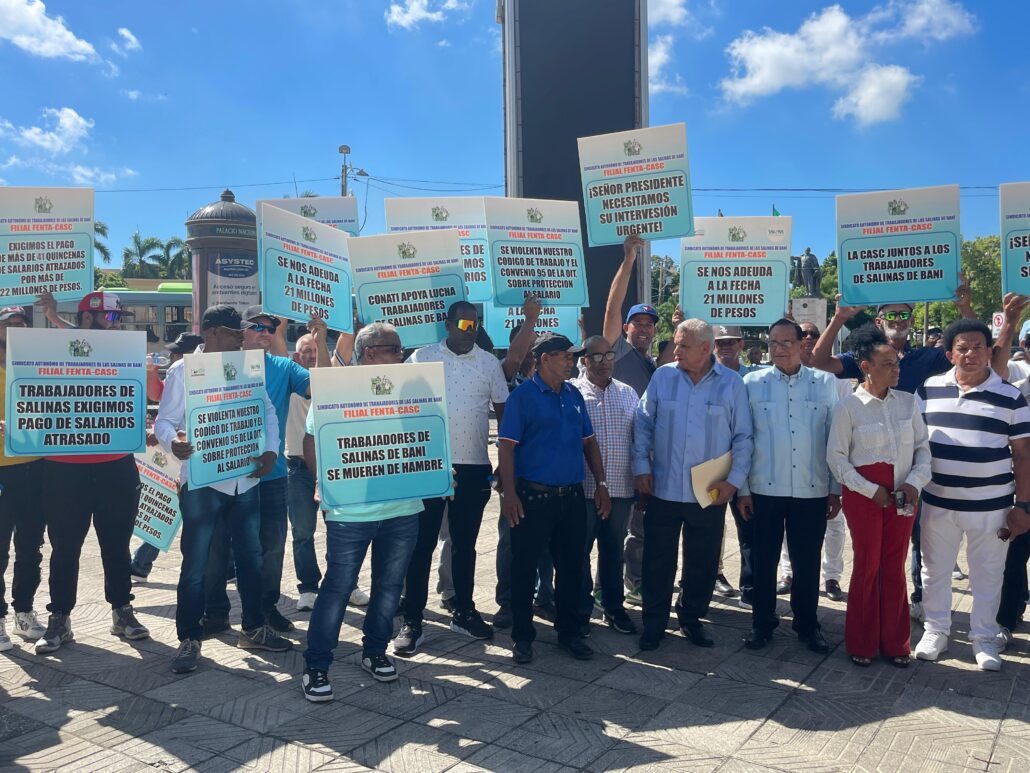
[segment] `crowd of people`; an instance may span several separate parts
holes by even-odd
[[[294,623],[279,611],[288,522],[298,583],[296,609],[310,614],[301,686],[308,701],[324,702],[334,697],[329,672],[348,605],[365,605],[361,665],[378,682],[398,678],[392,655],[409,658],[423,646],[434,554],[440,548],[437,589],[455,635],[486,641],[509,627],[514,663],[533,661],[537,619],[553,624],[560,648],[578,660],[594,656],[589,640],[594,609],[604,624],[650,651],[662,646],[675,612],[675,628],[695,647],[715,646],[704,621],[715,593],[735,599],[753,620],[743,644],[754,651],[768,646],[779,623],[776,596],[789,595],[792,628],[800,644],[819,654],[831,651],[819,621],[819,594],[847,603],[844,647],[855,666],[868,666],[878,655],[897,667],[942,656],[951,638],[952,577],[963,538],[972,597],[969,635],[978,667],[995,671],[1027,604],[1027,560],[1030,555],[1030,385],[1022,363],[1009,363],[1009,346],[1028,299],[1011,295],[1004,298],[1005,322],[997,341],[973,312],[964,281],[954,299],[960,316],[930,346],[912,347],[913,304],[894,303],[878,306],[874,323],[851,333],[846,353],[833,354],[841,329],[862,310],[839,305],[825,329],[785,317],[767,328],[768,363],[752,347],[745,365],[742,329],[673,315],[673,340],[653,358],[659,313],[647,303],[622,310],[642,241],[631,235],[611,286],[602,331],[577,344],[556,332],[535,333],[541,304],[531,295],[502,361],[485,344],[477,307],[461,300],[447,310],[445,339],[407,354],[393,325],[377,321],[339,337],[331,352],[325,323],[314,317],[289,358],[279,320],[260,308],[210,307],[199,322],[200,334],[172,343],[165,380],[152,378],[147,391],[159,404],[151,439],[183,462],[195,451],[186,434],[183,354],[263,349],[266,375],[265,445],[248,476],[194,489],[182,478],[174,672],[197,669],[204,640],[231,629],[226,581],[234,576],[242,609],[238,647],[275,652],[289,650]],[[13,631],[46,654],[71,641],[80,552],[91,522],[99,540],[112,634],[138,640],[150,634],[133,613],[131,576],[145,577],[158,554],[153,548],[129,549],[139,495],[139,477],[131,455],[39,458],[0,456],[0,647],[9,650],[3,577],[14,542]],[[443,364],[455,491],[452,497],[321,506],[309,369],[403,363]],[[498,606],[488,622],[475,606],[476,544],[494,489],[500,498],[495,596]],[[117,330],[125,313],[114,294],[98,291],[82,299],[76,325],[93,330]],[[51,544],[49,620],[43,627],[33,609],[45,532]],[[725,508],[731,513],[741,558],[738,592],[723,571]],[[0,349],[10,328],[27,325],[24,308],[0,310]],[[841,587],[846,530],[855,553],[847,592]],[[313,547],[320,512],[326,527],[324,575]],[[367,595],[356,583],[370,551],[371,584]],[[911,618],[924,624],[914,649],[910,640]],[[496,469],[491,454],[491,413],[496,419]],[[905,562],[911,552],[913,590],[909,596]]]

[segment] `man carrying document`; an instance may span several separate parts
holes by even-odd
[[[745,386],[740,378],[714,360],[712,327],[699,319],[690,319],[678,324],[673,341],[675,362],[657,369],[638,405],[634,423],[633,469],[637,491],[651,496],[646,517],[643,564],[643,631],[639,646],[646,651],[656,649],[667,628],[682,529],[684,561],[676,612],[681,632],[696,645],[710,648],[714,643],[700,621],[707,613],[714,589],[724,524],[724,506],[748,477],[753,447],[751,417]],[[694,494],[691,469],[729,453],[728,473],[703,482],[704,474],[717,465],[705,465],[696,475],[704,484],[701,498]]]

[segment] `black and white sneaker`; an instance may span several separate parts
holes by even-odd
[[[494,631],[492,627],[484,621],[478,611],[474,609],[464,613],[456,612],[453,616],[449,627],[453,631],[478,640],[488,640],[493,638]]]
[[[361,663],[362,668],[372,676],[376,681],[383,682],[391,682],[397,680],[398,674],[394,665],[385,654],[371,654],[363,656]]]
[[[306,669],[302,676],[302,688],[306,699],[311,702],[327,702],[333,700],[333,690],[326,671],[319,669]]]
[[[419,646],[423,643],[425,637],[423,631],[421,621],[405,621],[400,631],[393,641],[393,650],[396,656],[408,657],[414,654]]]

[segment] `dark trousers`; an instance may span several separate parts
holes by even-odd
[[[43,513],[51,549],[49,584],[51,602],[47,608],[50,612],[70,614],[76,604],[80,553],[92,522],[100,548],[104,575],[105,598],[114,609],[132,602],[129,546],[137,513],[141,486],[134,458],[130,455],[112,461],[80,464],[43,460],[41,464]]]
[[[923,589],[922,578],[922,562],[920,542],[921,537],[920,520],[921,500],[917,503],[914,517],[911,542],[910,574],[913,585],[913,591],[910,598],[913,603],[921,602]]]
[[[1013,631],[1022,619],[1026,606],[1028,595],[1028,584],[1027,563],[1030,558],[1030,531],[1014,539],[1008,547],[1000,603],[996,619],[999,624]]]
[[[559,640],[571,640],[578,636],[579,620],[577,599],[582,588],[583,562],[583,548],[586,537],[584,496],[581,485],[573,486],[571,492],[562,496],[533,490],[520,481],[515,489],[522,503],[525,517],[511,529],[511,579],[512,639],[516,642],[532,642],[536,637],[532,607],[540,555],[549,546],[556,574],[555,597],[557,612],[555,627]]]
[[[428,597],[428,587],[433,555],[438,541],[443,516],[446,508],[451,540],[451,561],[455,611],[459,613],[471,611],[475,607],[472,600],[476,559],[475,549],[485,507],[491,495],[489,479],[492,469],[490,465],[470,465],[454,464],[456,486],[452,500],[437,498],[423,500],[424,510],[419,517],[418,538],[406,574],[403,614],[406,621],[421,621]]]
[[[601,591],[601,599],[605,612],[610,614],[624,609],[625,590],[623,581],[624,567],[624,545],[633,503],[633,498],[613,498],[611,500],[611,512],[606,520],[600,517],[593,501],[586,500],[586,539],[584,552],[583,589],[580,605],[580,614],[584,622],[589,621],[594,601],[592,593],[595,586]],[[598,547],[598,561],[596,581],[591,580],[590,563],[591,553],[596,540]]]
[[[753,571],[753,527],[751,521],[744,520],[740,513],[736,495],[730,501],[729,505],[736,529],[740,553],[741,566],[739,580],[740,593],[750,595],[754,586]]]
[[[310,471],[302,459],[291,456],[288,460],[288,513],[292,536],[292,551],[299,592],[317,593],[322,576],[316,557],[315,544],[315,535],[318,519],[318,507],[314,499],[315,480]]]
[[[5,593],[4,576],[9,563],[10,547],[13,535],[15,555],[12,588],[12,604],[15,612],[30,612],[33,608],[34,595],[40,584],[42,555],[40,548],[43,542],[45,523],[39,508],[41,460],[20,464],[0,466],[0,618],[4,618],[8,610]]]
[[[721,507],[702,507],[695,503],[674,502],[651,497],[644,519],[644,550],[642,564],[642,617],[645,635],[662,636],[668,624],[682,530],[684,563],[680,581],[680,591],[676,604],[677,619],[682,627],[694,625],[707,614],[714,591],[724,527],[724,515]]]
[[[785,532],[793,573],[790,600],[793,616],[792,629],[805,636],[820,629],[817,614],[822,545],[826,527],[827,498],[794,498],[752,494],[754,509],[752,517],[754,587],[752,601],[753,628],[766,632],[770,631],[780,623],[776,613],[777,568]]]
[[[258,486],[260,502],[260,522],[259,531],[261,550],[261,609],[266,614],[275,608],[279,600],[287,527],[287,477],[262,481]],[[213,618],[229,618],[230,604],[226,588],[226,569],[229,562],[230,539],[227,524],[223,521],[218,521],[212,542],[205,578],[206,602],[205,616]]]

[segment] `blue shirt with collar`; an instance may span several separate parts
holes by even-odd
[[[751,407],[754,441],[754,448],[748,480],[738,493],[743,496],[753,493],[764,495],[805,499],[825,497],[829,494],[839,494],[841,488],[831,476],[826,459],[826,442],[829,435],[832,415],[838,399],[836,384],[831,374],[802,366],[796,374],[789,376],[775,366],[746,374],[743,380]]]
[[[943,348],[931,347],[912,348],[907,342],[899,358],[900,371],[898,385],[894,388],[902,392],[914,393],[930,377],[949,371],[952,366],[945,354]],[[836,376],[840,379],[855,379],[861,383],[866,377],[859,368],[857,359],[853,352],[848,351],[836,356],[843,366],[841,373]]]
[[[303,397],[308,397],[310,389],[310,375],[307,369],[288,357],[272,355],[265,352],[265,363],[266,391],[270,401],[274,406],[279,425],[279,453],[272,471],[261,480],[273,480],[287,476],[287,465],[284,450],[290,399],[291,394],[297,394]]]
[[[557,393],[536,374],[512,391],[506,403],[498,435],[499,439],[512,441],[516,444],[514,458],[516,477],[550,486],[566,486],[583,482],[585,475],[583,441],[595,434],[581,393],[567,382],[563,382]]]
[[[717,458],[728,451],[732,452],[732,465],[727,480],[738,489],[745,484],[750,467],[753,448],[751,415],[744,382],[737,374],[718,363],[713,356],[711,368],[697,384],[673,362],[657,369],[638,405],[635,416],[632,459],[634,475],[653,475],[655,496],[666,501],[697,503],[691,484],[691,468],[705,461]]]

